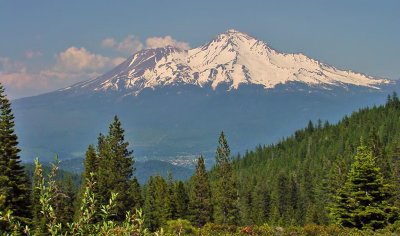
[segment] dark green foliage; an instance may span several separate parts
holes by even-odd
[[[79,174],[72,173],[68,171],[66,171],[62,169],[58,169],[55,178],[56,181],[64,181],[67,179],[71,179],[73,184],[75,188],[79,187],[82,183],[82,176]],[[32,185],[34,185],[33,183],[35,167],[34,164],[30,163],[24,163],[23,165],[26,173],[30,182],[32,182]],[[51,163],[43,163],[42,166],[44,178],[47,178],[51,170]],[[60,167],[61,165],[64,162],[60,162]]]
[[[136,176],[131,180],[129,182],[129,191],[128,189],[129,196],[130,206],[132,210],[135,209],[140,209],[143,205],[142,189]]]
[[[100,134],[98,138],[97,151],[92,144],[88,148],[85,159],[85,169],[84,176],[90,173],[94,174],[93,179],[96,183],[93,189],[93,193],[99,197],[98,205],[106,205],[110,197],[112,192],[117,193],[116,205],[114,215],[115,219],[119,221],[123,220],[125,212],[141,205],[141,192],[136,179],[132,180],[134,162],[132,152],[128,150],[129,143],[124,140],[124,131],[118,118],[115,115],[113,122],[110,124],[107,136]],[[85,188],[85,184],[83,184],[83,188]]]
[[[223,132],[221,132],[218,143],[219,143],[216,153],[216,161],[215,172],[216,178],[214,190],[214,218],[216,223],[225,224],[237,224],[239,221],[239,213],[237,203],[238,205],[238,198],[236,182],[233,171],[232,166],[232,159],[230,155],[230,149],[228,145],[227,141]]]
[[[30,186],[23,166],[20,161],[17,136],[14,131],[14,116],[12,113],[11,105],[4,92],[4,87],[0,84],[0,198],[2,199],[0,203],[0,211],[12,210],[14,215],[14,216],[22,218],[30,217]],[[5,229],[5,225],[0,224],[0,231]]]
[[[392,171],[392,175],[390,181],[394,189],[394,202],[396,206],[396,207],[400,209],[400,142],[396,140],[396,144],[393,149],[392,151],[387,155],[391,157]]]
[[[81,204],[82,196],[87,186],[87,181],[89,177],[94,181],[92,182],[97,182],[97,174],[94,173],[98,173],[99,165],[99,159],[95,149],[94,145],[90,144],[85,154],[84,165],[84,171],[82,174],[82,179],[83,183],[81,184],[77,198],[77,204],[75,204],[77,208],[75,212],[76,212],[76,217],[78,217],[81,213],[79,207]],[[99,190],[98,185],[94,185],[92,190],[95,194],[99,194]],[[93,173],[93,176],[90,176],[90,173]],[[100,133],[100,137],[104,137]]]
[[[332,209],[333,214],[339,224],[348,227],[353,227],[361,229],[378,229],[383,228],[388,224],[394,222],[398,213],[396,208],[390,205],[388,201],[391,196],[391,186],[385,183],[380,169],[376,164],[376,157],[373,156],[373,151],[362,144],[358,148],[352,165],[346,181],[343,187],[337,192],[335,205]]]
[[[99,161],[94,145],[90,144],[85,154],[84,166],[85,170],[84,174],[92,173],[96,173],[98,170],[99,165]],[[101,134],[100,137],[102,137]],[[85,179],[84,177],[83,179]]]
[[[362,109],[343,119],[336,125],[332,125],[326,122],[318,122],[316,126],[310,121],[306,129],[297,131],[291,136],[275,144],[264,146],[259,146],[253,151],[249,151],[242,157],[234,159],[233,168],[237,181],[240,199],[239,203],[241,223],[247,224],[267,222],[276,225],[302,225],[310,223],[325,224],[331,223],[328,207],[334,200],[332,196],[343,186],[357,148],[360,144],[360,137],[366,137],[366,144],[372,148],[372,152],[376,155],[376,166],[380,168],[386,182],[390,183],[394,186],[393,197],[387,200],[388,204],[394,206],[400,206],[400,164],[400,102],[396,95],[389,97],[387,105]],[[266,201],[261,201],[256,189],[265,191]],[[254,209],[264,209],[264,214]],[[216,168],[212,173],[215,177]],[[213,178],[213,184],[218,182]]]
[[[190,217],[192,222],[197,226],[203,226],[206,222],[211,222],[212,216],[211,190],[208,174],[205,168],[204,159],[201,155],[197,161],[196,169],[191,181],[190,203],[189,208],[190,206]]]
[[[178,181],[174,183],[172,201],[174,202],[175,208],[175,214],[170,218],[175,219],[184,219],[188,217],[189,198],[187,189],[182,181]]]
[[[99,165],[98,170],[95,174],[98,188],[98,192],[101,197],[99,203],[105,205],[110,197],[112,192],[118,192],[116,211],[116,217],[121,221],[124,217],[124,212],[132,209],[132,203],[129,199],[129,181],[133,174],[133,166],[134,162],[133,160],[132,151],[127,150],[129,143],[124,140],[124,131],[121,126],[119,119],[115,116],[113,121],[110,125],[108,135],[104,138],[100,135],[99,139],[98,150]]]
[[[53,205],[55,208],[55,213],[60,222],[64,225],[65,225],[73,220],[75,207],[74,207],[76,199],[76,188],[71,177],[67,178],[62,180],[63,181],[58,181],[56,184],[56,190]]]
[[[145,222],[146,227],[152,231],[156,230],[167,221],[170,214],[170,204],[168,186],[165,180],[160,176],[152,176],[146,185],[144,190],[145,194],[144,206]]]
[[[176,219],[178,220],[171,220],[167,221],[165,227],[165,231],[167,235],[198,235],[197,231],[196,230],[191,224],[188,220],[180,219]]]

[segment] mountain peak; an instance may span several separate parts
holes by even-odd
[[[123,91],[124,95],[131,94],[137,95],[145,88],[152,88],[183,84],[189,84],[202,87],[210,85],[213,89],[222,84],[226,84],[231,89],[238,89],[240,85],[249,84],[258,85],[270,90],[278,85],[295,82],[305,84],[310,87],[317,87],[323,89],[330,89],[338,87],[347,89],[349,85],[378,89],[380,85],[389,83],[389,80],[379,79],[350,71],[340,70],[312,59],[302,54],[291,54],[281,53],[268,47],[266,43],[244,33],[230,28],[205,45],[188,50],[182,50],[169,46],[162,48],[144,50],[136,53],[113,70],[93,80],[80,83],[66,89],[90,89],[96,91],[105,91],[110,90]]]
[[[248,37],[252,38],[247,34],[234,29],[230,29],[225,32],[221,34],[223,35],[227,35],[231,37],[241,37],[246,36],[244,37]]]
[[[232,28],[230,29],[229,29],[225,32],[228,33],[241,33],[237,30]]]
[[[251,36],[247,34],[234,29],[230,29],[225,32],[220,34],[212,41],[211,42],[215,41],[228,43],[235,44],[236,44],[241,41],[241,42],[252,41],[258,41],[258,40]]]

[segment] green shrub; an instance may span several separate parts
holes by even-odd
[[[210,223],[206,223],[208,224],[204,225],[199,234],[202,235],[212,235],[219,236],[232,235],[236,233],[237,233],[237,227],[232,225],[225,225]]]
[[[164,228],[164,229],[167,234],[174,235],[179,235],[177,236],[184,235],[195,235],[197,234],[197,230],[191,225],[190,221],[182,219],[178,219],[176,220],[171,220],[167,221],[166,225]]]

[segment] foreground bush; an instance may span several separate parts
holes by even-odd
[[[0,222],[9,226],[10,230],[7,232],[0,232],[0,235],[55,235],[76,235],[80,236],[93,235],[149,235],[148,230],[144,228],[144,218],[141,210],[136,210],[135,214],[128,212],[126,213],[125,220],[121,223],[111,220],[116,204],[115,200],[119,194],[113,192],[107,205],[98,205],[96,197],[92,191],[95,183],[93,181],[93,174],[89,175],[86,181],[86,185],[82,197],[80,208],[80,214],[76,221],[69,223],[63,225],[60,221],[55,213],[55,208],[52,204],[52,201],[55,197],[55,178],[58,166],[54,164],[46,182],[43,173],[41,164],[36,159],[35,164],[35,178],[37,178],[35,189],[39,192],[39,201],[41,217],[40,222],[44,222],[43,229],[41,224],[31,226],[27,225],[22,225],[20,221],[13,216],[12,211],[0,212]]]

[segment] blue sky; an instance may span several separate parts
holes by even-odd
[[[125,0],[115,1],[96,0],[74,1],[62,1],[46,0],[40,1],[0,0],[0,82],[4,84],[11,98],[23,97],[54,90],[87,79],[95,77],[111,68],[136,51],[143,48],[173,44],[184,47],[196,47],[208,41],[228,29],[233,28],[251,35],[266,42],[273,48],[283,52],[292,53],[301,52],[311,57],[342,69],[349,69],[375,76],[396,79],[400,78],[400,1],[394,0],[379,1],[365,0],[346,0],[324,1],[319,0],[291,1],[286,0],[276,1],[233,1],[190,1],[186,0],[132,1]]]

